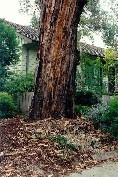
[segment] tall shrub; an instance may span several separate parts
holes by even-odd
[[[9,65],[14,64],[16,64],[19,60],[20,50],[16,34],[15,29],[8,25],[6,23],[3,19],[0,19],[0,91],[3,91],[4,89],[4,83],[6,79],[7,75],[7,72]]]
[[[17,110],[17,107],[14,102],[11,95],[6,92],[0,92],[0,118],[8,118],[12,117],[16,114]]]

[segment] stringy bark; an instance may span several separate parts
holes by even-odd
[[[76,50],[77,42],[77,27],[79,22],[83,7],[87,0],[52,0],[48,1],[42,0],[40,6],[41,4],[41,15],[39,43],[39,54],[38,52],[39,60],[39,66],[37,74],[35,90],[31,108],[30,113],[30,118],[38,119],[42,118],[51,117],[56,117],[56,118],[64,116],[69,118],[74,116],[74,110],[73,106],[74,102],[75,77],[77,61],[76,55],[77,49]]]

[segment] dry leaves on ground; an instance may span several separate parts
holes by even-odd
[[[105,153],[111,159],[117,160],[117,142],[112,140],[108,134],[104,134],[99,130],[95,130],[92,121],[88,121],[84,118],[70,119],[63,118],[58,120],[51,119],[51,118],[30,123],[26,122],[23,117],[16,117],[18,118],[1,120],[0,123],[0,165],[1,177],[38,177],[54,177],[63,176],[68,173],[74,171],[81,171],[81,170],[95,165],[106,159]]]

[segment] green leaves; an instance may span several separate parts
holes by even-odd
[[[110,72],[109,68],[113,66],[115,66],[116,62],[115,63],[116,59],[117,61],[118,55],[117,51],[113,48],[109,48],[105,50],[105,55],[104,59],[105,63],[106,64],[102,65],[103,69],[103,73],[105,76],[109,74],[110,74]]]
[[[102,69],[103,65],[101,61],[101,58],[96,56],[90,56],[89,54],[81,53],[80,62],[81,70],[78,70],[77,73],[76,81],[77,83],[77,90],[83,89],[87,90],[91,90],[95,92],[96,93],[101,95],[103,91],[102,84]]]
[[[6,25],[4,20],[2,19],[0,19],[0,91],[3,91],[4,89],[4,85],[8,74],[7,73],[7,72],[9,65],[14,64],[16,64],[19,60],[19,53],[20,49],[18,43],[15,30],[10,26]]]
[[[87,118],[92,119],[94,120],[94,124],[96,128],[100,128],[105,132],[107,132],[111,134],[114,138],[114,139],[118,139],[118,97],[116,96],[114,97],[109,101],[108,106],[106,106],[102,104],[98,104],[97,106],[93,106],[88,112],[86,115]]]
[[[34,87],[34,79],[33,74],[28,74],[26,75],[22,75],[10,77],[6,82],[5,86],[5,90],[7,90],[7,92],[12,93],[10,94],[21,93],[33,91]]]
[[[4,92],[0,92],[0,118],[6,118],[14,116],[17,110],[17,107],[15,105],[15,103],[14,103],[12,98],[11,95],[7,94],[9,93]]]
[[[39,17],[36,16],[35,12],[34,12],[32,17],[31,20],[31,27],[35,29],[39,29]]]
[[[89,0],[87,4],[84,9],[84,12],[82,13],[79,26],[78,37],[79,41],[83,36],[87,36],[91,39],[94,33],[99,32],[102,34],[103,40],[104,41],[106,45],[116,48],[117,48],[118,38],[117,36],[118,32],[117,15],[117,0],[113,0],[103,2],[99,0]],[[108,7],[108,9],[106,8],[104,7]]]
[[[10,64],[14,64],[18,62],[19,58],[19,52],[20,48],[19,48],[17,39],[15,31],[13,28],[5,24],[5,21],[2,19],[0,19],[0,65],[3,67],[9,66]]]
[[[62,149],[63,148],[67,148],[73,151],[77,151],[76,152],[78,151],[77,147],[73,144],[72,143],[68,143],[68,139],[64,136],[60,134],[56,134],[55,136],[50,136],[49,139],[55,143],[56,143],[57,146]]]

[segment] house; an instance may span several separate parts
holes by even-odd
[[[38,31],[30,27],[21,25],[7,21],[5,21],[7,25],[9,25],[14,28],[15,28],[17,37],[19,42],[19,44],[21,48],[20,61],[15,66],[11,66],[10,69],[16,73],[23,73],[21,74],[33,73],[35,70],[37,63],[37,59],[36,61],[38,49]]]
[[[38,46],[38,37],[39,35],[38,30],[32,28],[28,26],[25,26],[21,25],[6,21],[6,23],[14,28],[15,28],[17,36],[18,39],[21,47],[21,53],[20,60],[18,64],[14,66],[12,66],[12,70],[17,73],[27,74],[28,73],[35,72],[36,67],[38,62],[36,59],[37,58]],[[108,76],[108,77],[103,78],[102,76],[102,72],[100,68],[95,68],[97,67],[92,68],[87,66],[90,70],[87,74],[86,72],[86,81],[88,77],[89,83],[91,78],[91,82],[93,88],[94,84],[97,87],[101,87],[106,84],[105,89],[106,87],[106,91],[113,93],[114,92],[118,92],[118,62],[116,62],[116,64],[110,68],[110,72]],[[94,58],[100,57],[102,59],[102,63],[103,61],[105,49],[91,45],[84,43],[79,43],[80,53],[86,53],[91,59]],[[81,63],[78,67],[81,72]]]
[[[104,77],[103,74],[102,68],[100,66],[96,65],[96,59],[99,57],[102,64],[103,64],[107,63],[104,61],[105,53],[105,49],[84,43],[80,43],[80,47],[79,45],[80,50],[81,58],[84,58],[84,60],[88,61],[88,59],[92,59],[90,60],[94,62],[94,65],[93,65],[88,62],[88,64],[86,64],[86,68],[83,69],[86,69],[85,75],[86,75],[84,82],[84,86],[86,86],[86,90],[87,89],[98,91],[102,90],[102,92],[111,94],[116,93],[118,92],[118,61],[117,57],[112,67],[111,65],[109,69],[108,75]],[[79,70],[80,71],[81,71],[81,67],[82,63],[80,61]],[[86,55],[83,55],[84,54]]]
[[[94,90],[96,92],[100,92],[101,89],[102,91],[103,85],[102,68],[97,66],[96,64],[96,60],[99,56],[101,60],[101,62],[104,62],[103,58],[104,56],[104,49],[91,45],[84,43],[79,43],[80,55],[80,65],[78,65],[77,70],[77,89],[79,89]]]

